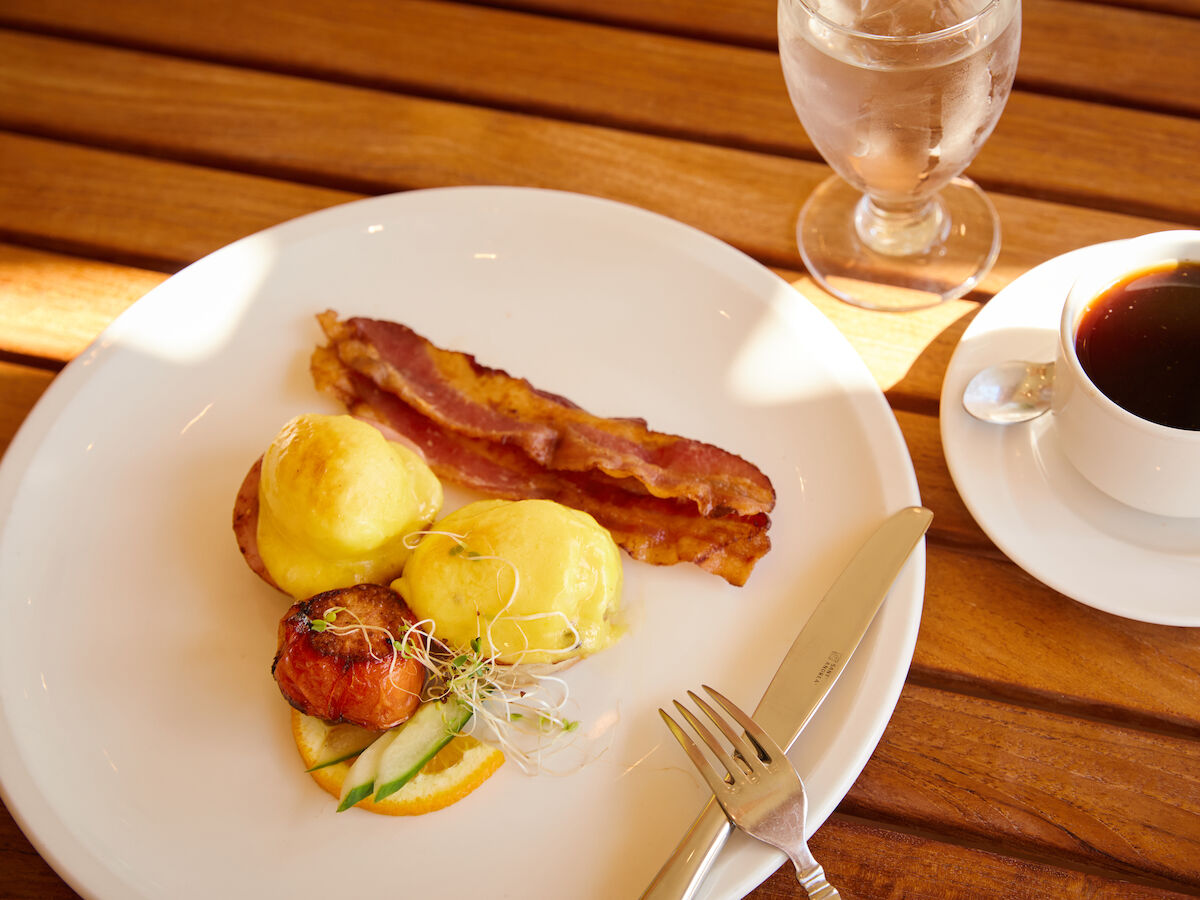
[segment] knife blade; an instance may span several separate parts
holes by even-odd
[[[889,517],[864,543],[832,585],[798,633],[752,716],[761,727],[786,749],[790,747],[833,687],[871,624],[901,569],[931,523],[933,513],[922,507],[907,507]],[[641,900],[686,900],[694,895],[733,828],[715,799],[710,800],[643,894]]]

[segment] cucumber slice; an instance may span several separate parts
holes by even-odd
[[[337,811],[340,812],[350,808],[362,800],[370,796],[374,789],[380,759],[388,747],[392,744],[401,732],[398,728],[383,733],[361,753],[351,767],[344,780]]]
[[[344,761],[358,755],[381,736],[380,732],[372,731],[353,725],[343,723],[334,726],[324,725],[325,731],[320,746],[315,752],[313,765],[305,771],[309,772]]]
[[[379,785],[374,798],[379,801],[402,788],[466,725],[472,714],[472,707],[453,697],[447,700],[423,703],[411,718],[396,729],[396,737],[380,754],[375,780]]]

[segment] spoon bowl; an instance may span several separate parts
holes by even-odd
[[[986,367],[972,378],[964,391],[962,401],[967,412],[981,421],[1005,425],[1028,421],[1045,413],[1050,407],[1054,373],[1054,362],[1042,363],[1013,360]]]

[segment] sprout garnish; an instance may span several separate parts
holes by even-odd
[[[516,629],[526,643],[516,654],[517,664],[498,663],[494,657],[493,627],[500,622],[521,622],[553,617],[562,618],[569,648],[578,645],[582,639],[571,620],[560,611],[519,615],[508,615],[520,588],[520,572],[508,559],[471,550],[466,546],[466,536],[442,531],[422,531],[409,534],[404,541],[411,549],[425,535],[442,535],[455,542],[449,553],[473,561],[493,560],[512,570],[513,584],[503,607],[464,648],[449,646],[435,635],[436,622],[428,618],[414,623],[395,636],[382,627],[366,625],[345,607],[333,607],[309,624],[314,631],[345,635],[360,630],[366,638],[373,630],[386,634],[392,651],[390,679],[398,659],[414,659],[428,671],[422,699],[436,702],[452,696],[471,707],[473,716],[464,733],[486,728],[495,742],[527,774],[541,770],[546,756],[561,748],[581,723],[563,716],[569,700],[568,684],[539,665],[521,665],[518,660],[532,653],[561,653],[564,647],[531,647],[524,629]],[[343,613],[354,621],[347,624],[338,620]],[[497,570],[497,592],[503,591]]]

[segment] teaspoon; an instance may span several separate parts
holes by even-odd
[[[983,421],[998,424],[1010,424],[1027,421],[1040,416],[1049,409],[1054,375],[1054,362],[1040,363],[1014,360],[996,364],[982,370],[971,379],[963,393],[963,405],[969,414]]]

